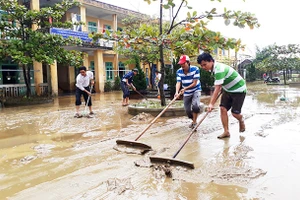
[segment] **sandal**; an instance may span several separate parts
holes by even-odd
[[[243,119],[239,121],[239,132],[244,132],[245,130],[245,124]]]
[[[189,128],[193,129],[196,125],[196,122],[194,125],[193,121],[189,126]]]
[[[81,115],[78,113],[77,112],[74,116],[74,118],[81,118],[83,116]]]
[[[219,139],[229,138],[230,137],[230,133],[224,133],[218,136],[216,137]]]

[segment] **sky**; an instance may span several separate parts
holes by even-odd
[[[240,38],[246,46],[245,54],[255,56],[256,46],[262,48],[274,44],[280,45],[295,44],[300,44],[300,37],[297,26],[297,21],[299,17],[299,11],[296,0],[222,0],[221,3],[217,1],[213,2],[209,0],[188,0],[189,5],[193,7],[191,11],[195,10],[199,13],[210,10],[213,8],[217,8],[217,13],[222,13],[225,7],[229,10],[239,10],[255,14],[261,26],[252,30],[248,27],[242,28],[234,27],[233,25],[225,26],[223,18],[215,19],[210,22],[208,27],[212,30],[221,32],[221,34],[227,37]],[[121,7],[153,16],[159,16],[159,1],[153,2],[150,6],[143,0],[98,0],[100,1]],[[179,19],[184,18],[188,10],[186,9],[180,11]],[[175,4],[179,4],[182,0],[174,0]],[[169,16],[167,10],[164,10],[164,15]]]

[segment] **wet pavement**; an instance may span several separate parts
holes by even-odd
[[[223,140],[216,139],[222,130],[218,109],[208,115],[177,156],[176,159],[192,162],[196,166],[193,170],[178,166],[167,166],[173,176],[168,176],[163,165],[152,165],[149,160],[149,155],[172,157],[191,131],[187,128],[191,121],[185,117],[174,117],[160,118],[138,141],[151,145],[154,150],[141,155],[131,149],[121,146],[116,146],[116,139],[134,140],[150,122],[153,117],[148,115],[136,116],[128,115],[126,107],[121,106],[121,92],[97,94],[92,98],[96,115],[92,118],[73,118],[74,112],[74,96],[59,97],[54,103],[41,105],[1,109],[0,117],[0,199],[56,199],[109,199],[113,200],[118,199],[205,199],[298,199],[300,192],[299,180],[300,156],[300,88],[278,85],[273,86],[261,84],[248,84],[249,91],[246,97],[243,111],[245,119],[246,129],[245,133],[238,133],[238,122],[231,116],[229,117],[231,137]],[[202,98],[202,102],[207,104],[208,99]],[[138,102],[142,100],[131,100],[131,103]],[[83,105],[80,111],[84,112]]]

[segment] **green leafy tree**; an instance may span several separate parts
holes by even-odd
[[[270,45],[266,47],[261,50],[258,47],[256,53],[256,57],[253,63],[257,69],[264,72],[268,72],[271,76],[272,72],[281,70],[285,73],[283,73],[284,77],[284,82],[286,85],[286,71],[295,70],[299,70],[300,68],[300,61],[299,57],[300,49],[300,45],[298,44],[292,44],[277,46],[279,45],[273,44],[275,45]]]
[[[121,78],[118,76],[116,76],[114,80],[113,89],[114,90],[121,90],[121,82],[120,84]]]
[[[173,98],[176,91],[176,88],[175,88],[177,80],[176,79],[176,72],[181,66],[178,64],[179,58],[178,56],[175,60],[174,58],[172,64],[173,68],[166,68],[165,75],[166,73],[165,79],[165,83],[167,83],[169,87],[170,91],[170,95],[172,99]]]
[[[0,46],[0,57],[3,59],[10,57],[12,61],[19,64],[23,70],[24,79],[27,89],[27,97],[31,96],[30,77],[30,72],[34,61],[45,63],[49,65],[54,63],[56,61],[62,63],[67,63],[72,66],[80,66],[82,62],[82,53],[77,51],[68,51],[63,48],[63,46],[74,45],[80,45],[81,41],[74,38],[66,38],[66,39],[59,35],[55,35],[48,33],[51,27],[71,28],[73,24],[70,22],[60,22],[68,9],[79,5],[79,3],[68,0],[64,0],[60,3],[55,4],[53,7],[46,7],[39,10],[30,10],[23,5],[19,4],[18,0],[0,0],[0,10],[4,10],[0,24],[1,37]],[[51,18],[52,23],[48,22]]]
[[[145,74],[141,68],[140,65],[140,60],[138,56],[134,56],[135,68],[139,69],[138,70],[138,74],[137,75],[133,77],[134,86],[135,86],[137,90],[145,90],[147,87],[146,79]]]
[[[243,28],[248,25],[251,29],[259,26],[257,19],[253,14],[248,12],[234,11],[224,9],[223,13],[217,14],[215,7],[209,11],[204,12],[204,14],[198,14],[197,11],[188,12],[186,18],[179,21],[177,17],[183,7],[186,7],[192,9],[188,4],[188,0],[182,0],[175,4],[175,0],[169,0],[164,2],[160,0],[160,15],[159,20],[147,18],[134,21],[135,20],[128,20],[124,22],[124,30],[111,33],[108,31],[103,34],[103,33],[91,35],[94,39],[104,38],[117,41],[117,46],[116,50],[120,53],[135,54],[150,62],[155,61],[159,61],[161,65],[161,74],[162,74],[160,87],[161,95],[161,106],[165,105],[165,98],[163,90],[163,84],[165,80],[165,57],[169,60],[173,60],[170,52],[176,57],[185,54],[195,57],[198,53],[200,49],[207,51],[211,51],[216,48],[231,49],[235,49],[236,51],[244,46],[241,41],[233,38],[227,38],[222,36],[220,32],[215,32],[208,29],[207,25],[210,20],[214,18],[222,18],[225,20],[225,24],[228,25],[233,21],[233,25]],[[171,9],[173,14],[172,16],[171,23],[164,23],[162,19],[164,9]],[[152,0],[145,0],[147,2],[151,4]]]
[[[214,77],[211,72],[206,71],[202,69],[200,69],[200,77],[201,87],[203,92],[209,92],[214,84]]]
[[[245,67],[247,70],[247,75],[246,77],[248,81],[255,81],[257,76],[257,70],[255,68],[254,64],[252,63],[245,66]]]

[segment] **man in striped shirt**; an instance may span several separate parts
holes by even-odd
[[[192,121],[191,125],[188,127],[193,129],[195,127],[197,122],[197,118],[200,112],[200,104],[201,88],[199,68],[195,66],[191,66],[190,63],[190,58],[186,55],[182,55],[178,63],[179,64],[181,65],[181,68],[177,70],[177,79],[175,96],[176,98],[181,94],[183,94],[184,107],[187,115]],[[182,85],[182,90],[181,88]]]
[[[221,119],[224,131],[223,134],[219,135],[218,138],[221,139],[231,136],[230,135],[228,124],[228,112],[231,108],[232,115],[239,121],[239,132],[245,132],[245,126],[243,118],[241,111],[244,101],[246,94],[247,89],[246,88],[246,83],[244,79],[240,76],[238,72],[231,67],[227,65],[221,63],[215,62],[211,55],[208,53],[203,53],[197,57],[197,61],[201,66],[205,70],[214,73],[215,80],[214,84],[215,88],[208,107],[208,112],[212,111],[214,105],[217,99],[218,94],[222,91],[221,103],[220,104],[221,115]]]

